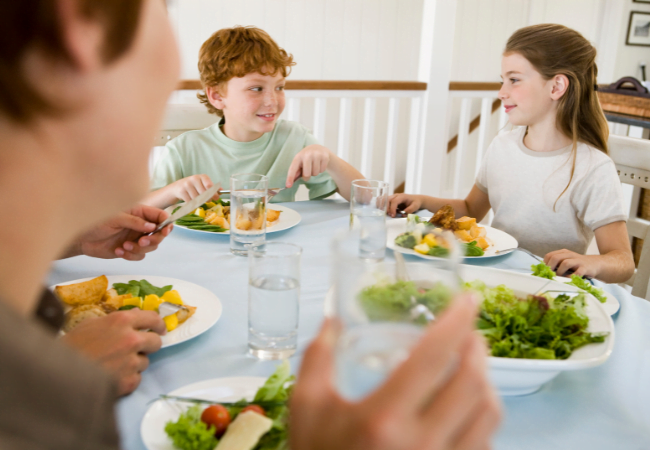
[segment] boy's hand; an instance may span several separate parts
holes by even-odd
[[[196,197],[213,186],[213,183],[208,175],[203,174],[201,175],[194,175],[178,180],[170,185],[173,192],[177,199],[182,200],[186,202]],[[213,197],[214,201],[219,199],[219,193],[216,193]]]
[[[568,271],[572,270],[575,275],[583,276],[598,277],[601,269],[600,264],[602,258],[598,255],[582,255],[566,249],[549,252],[544,258],[544,262],[555,271],[558,276],[569,276]]]
[[[289,169],[286,181],[286,187],[291,188],[295,182],[301,177],[307,182],[312,176],[316,176],[324,172],[327,168],[330,161],[331,153],[329,149],[321,145],[314,144],[306,147],[295,156]]]
[[[407,214],[414,213],[422,208],[422,201],[421,196],[409,194],[394,194],[389,199],[389,203],[387,213],[390,217],[395,217],[398,209]]]

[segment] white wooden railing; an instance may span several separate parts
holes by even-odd
[[[287,103],[282,117],[302,123],[309,128],[320,142],[329,141],[329,147],[345,160],[353,162],[365,176],[388,181],[392,191],[399,185],[406,193],[422,193],[423,178],[428,176],[429,170],[422,163],[425,153],[433,150],[424,147],[426,129],[422,121],[427,93],[427,83],[413,82],[338,81],[294,81],[287,81],[286,97]],[[448,176],[446,189],[442,188],[442,195],[454,198],[463,198],[472,186],[485,151],[495,135],[507,125],[507,116],[497,101],[499,83],[480,83],[452,82],[448,88],[449,106],[447,117],[450,129],[448,142],[440,142],[440,146],[447,146],[446,156],[436,163],[444,167]],[[163,128],[157,139],[156,145],[162,145],[170,139],[190,129],[199,129],[213,124],[218,118],[207,113],[206,108],[195,99],[200,85],[197,81],[184,81],[171,98]],[[636,137],[644,136],[643,128],[614,123],[609,123],[612,134]],[[625,193],[632,205],[637,196],[630,190]],[[353,145],[353,133],[360,134],[360,145]],[[378,104],[380,99],[389,99],[383,112]],[[377,120],[378,112],[387,117],[384,125]],[[405,108],[409,119],[400,121],[400,110],[403,115]],[[354,131],[355,118],[361,119]],[[383,160],[383,164],[373,164],[375,160]],[[353,102],[357,102],[357,108],[353,110]],[[156,157],[153,151],[151,165]]]
[[[415,181],[420,177],[418,159],[418,148],[423,98],[426,92],[426,83],[411,82],[339,81],[294,81],[287,81],[286,92],[286,106],[282,115],[285,119],[299,122],[308,127],[320,142],[324,142],[327,136],[326,125],[332,121],[336,124],[334,133],[336,145],[331,149],[348,162],[356,152],[357,168],[368,177],[380,178],[389,182],[391,191],[406,178],[409,191],[415,191]],[[182,82],[181,87],[171,98],[163,128],[156,141],[156,145],[162,145],[169,140],[190,129],[198,129],[211,125],[217,120],[216,116],[208,114],[204,106],[198,104],[195,97],[200,84],[192,80]],[[351,146],[353,102],[356,98],[363,101],[360,149]],[[408,102],[409,110],[407,137],[407,152],[404,156],[398,147],[398,135],[401,102]],[[376,136],[382,132],[377,126],[377,99],[388,99],[387,122],[385,132],[385,147],[380,149],[376,142]],[[397,170],[398,156],[406,157],[406,170],[398,180]],[[374,158],[383,157],[382,173],[373,173]],[[339,103],[334,115],[328,116],[327,101],[331,99]],[[301,114],[308,105],[314,109],[310,114]],[[155,150],[149,165],[153,166],[157,157]],[[311,116],[311,121],[304,119]]]

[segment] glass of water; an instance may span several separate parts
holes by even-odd
[[[262,360],[281,359],[289,357],[296,351],[299,316],[300,272],[301,247],[293,244],[278,242],[252,244],[249,248],[249,284],[248,331],[249,353]]]
[[[352,229],[359,229],[361,233],[361,238],[359,246],[359,253],[362,258],[375,261],[381,261],[385,258],[387,233],[386,226],[386,214],[388,203],[388,183],[383,181],[364,180],[354,180],[352,184],[350,205],[351,209],[350,224]]]
[[[266,238],[266,209],[268,186],[268,176],[250,173],[231,175],[230,182],[231,193],[230,216],[230,250],[234,255],[247,256],[248,252],[247,246],[254,243],[265,242]]]
[[[391,372],[409,356],[412,348],[421,337],[426,326],[449,305],[459,288],[458,266],[459,260],[458,245],[452,234],[431,229],[426,231],[441,245],[448,246],[450,251],[447,259],[422,263],[404,263],[405,273],[392,262],[368,262],[355,251],[362,236],[359,229],[337,237],[334,246],[333,271],[334,315],[341,325],[336,351],[336,385],[341,395],[351,400],[356,400],[366,396],[382,384]]]

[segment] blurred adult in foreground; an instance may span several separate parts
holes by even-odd
[[[148,191],[147,162],[151,138],[159,125],[167,97],[178,79],[178,56],[162,0],[25,0],[3,2],[0,30],[0,210],[16,212],[37,201],[35,218],[10,216],[0,223],[0,351],[3,360],[0,366],[0,440],[2,448],[113,449],[119,447],[113,408],[118,393],[114,378],[79,353],[57,340],[54,331],[57,305],[49,295],[43,295],[42,283],[53,260],[63,255],[94,251],[79,245],[78,237],[136,203]],[[460,300],[428,331],[411,356],[376,394],[359,403],[347,403],[334,394],[329,375],[332,363],[332,344],[335,333],[328,323],[306,354],[292,404],[293,448],[436,449],[485,449],[499,419],[499,406],[486,379],[484,349],[472,329],[477,307],[468,299]],[[135,329],[159,330],[160,319],[152,313],[138,317],[115,314]],[[147,347],[151,333],[130,333],[130,348]],[[92,242],[92,233],[81,241]],[[457,364],[458,371],[447,370]]]

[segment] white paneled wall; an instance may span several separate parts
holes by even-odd
[[[293,55],[297,63],[291,75],[292,79],[355,80],[415,80],[417,76],[422,7],[422,0],[167,0],[169,15],[178,36],[182,59],[182,77],[188,79],[198,79],[197,62],[199,46],[216,30],[237,25],[255,25],[267,31],[280,45]]]

